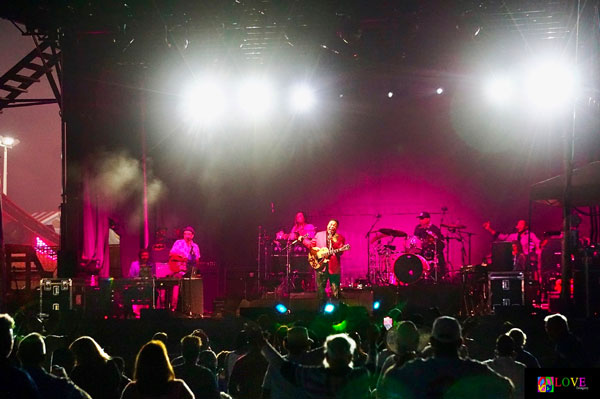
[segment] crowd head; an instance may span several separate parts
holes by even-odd
[[[356,347],[355,341],[346,334],[335,334],[327,337],[324,347],[325,356],[324,363],[325,367],[332,369],[342,369],[348,367],[352,367],[353,354],[354,354]]]

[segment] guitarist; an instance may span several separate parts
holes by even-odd
[[[321,301],[325,300],[326,296],[325,289],[329,280],[332,297],[336,299],[340,299],[340,281],[341,267],[340,258],[343,252],[341,252],[330,256],[323,270],[316,272],[316,279],[318,296]],[[336,231],[340,223],[336,219],[332,219],[328,222],[326,231],[317,232],[314,239],[310,243],[312,248],[317,247],[322,248],[337,249],[345,245],[345,238]]]
[[[171,249],[169,256],[173,261],[170,263],[179,262],[179,271],[172,270],[176,274],[173,276],[186,277],[191,277],[195,269],[199,262],[200,254],[199,248],[197,244],[192,241],[195,235],[195,231],[192,226],[188,226],[183,229],[183,239],[176,240]]]
[[[200,254],[199,248],[197,244],[193,242],[195,232],[194,228],[190,226],[186,226],[183,230],[183,239],[176,240],[169,253],[169,260],[170,266],[173,264],[179,264],[179,271],[171,269],[174,272],[173,277],[184,278],[192,278],[195,273],[196,268],[199,264]],[[172,293],[171,308],[173,311],[177,309],[179,296],[180,286],[174,285]]]

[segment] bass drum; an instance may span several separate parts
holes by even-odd
[[[426,275],[429,271],[429,265],[424,257],[416,254],[402,254],[394,263],[394,274],[399,285],[409,285],[418,281]]]

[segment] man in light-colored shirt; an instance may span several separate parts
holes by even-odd
[[[192,241],[195,235],[194,227],[186,226],[183,230],[183,239],[176,240],[169,253],[169,266],[173,273],[173,277],[186,278],[194,276],[201,256],[199,248],[197,244]],[[176,310],[179,304],[179,299],[180,287],[175,285],[172,292],[171,307],[172,310]]]
[[[529,229],[525,220],[519,220],[515,226],[516,232],[512,233],[499,233],[492,228],[490,222],[486,222],[483,226],[487,231],[493,235],[495,240],[504,241],[517,241],[521,243],[524,255],[528,255],[530,252],[537,253],[540,246],[540,241],[534,233],[529,231]]]
[[[198,264],[201,256],[199,248],[197,244],[192,241],[195,235],[195,230],[190,226],[186,226],[183,231],[183,239],[177,240],[173,245],[170,251],[170,259],[178,259],[181,263],[182,261],[181,272],[186,275],[192,275],[194,270],[193,270]]]
[[[136,278],[140,277],[145,278],[150,278],[156,275],[156,271],[155,266],[153,262],[150,262],[150,255],[148,250],[143,249],[139,251],[138,260],[131,263],[129,271],[129,278]]]

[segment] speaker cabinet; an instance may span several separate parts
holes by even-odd
[[[508,241],[498,241],[492,243],[492,264],[489,268],[490,271],[497,272],[509,272],[513,270],[512,242]]]
[[[181,307],[181,311],[186,314],[197,315],[203,315],[204,311],[203,284],[203,278],[186,278],[181,280],[181,290],[180,294]]]

